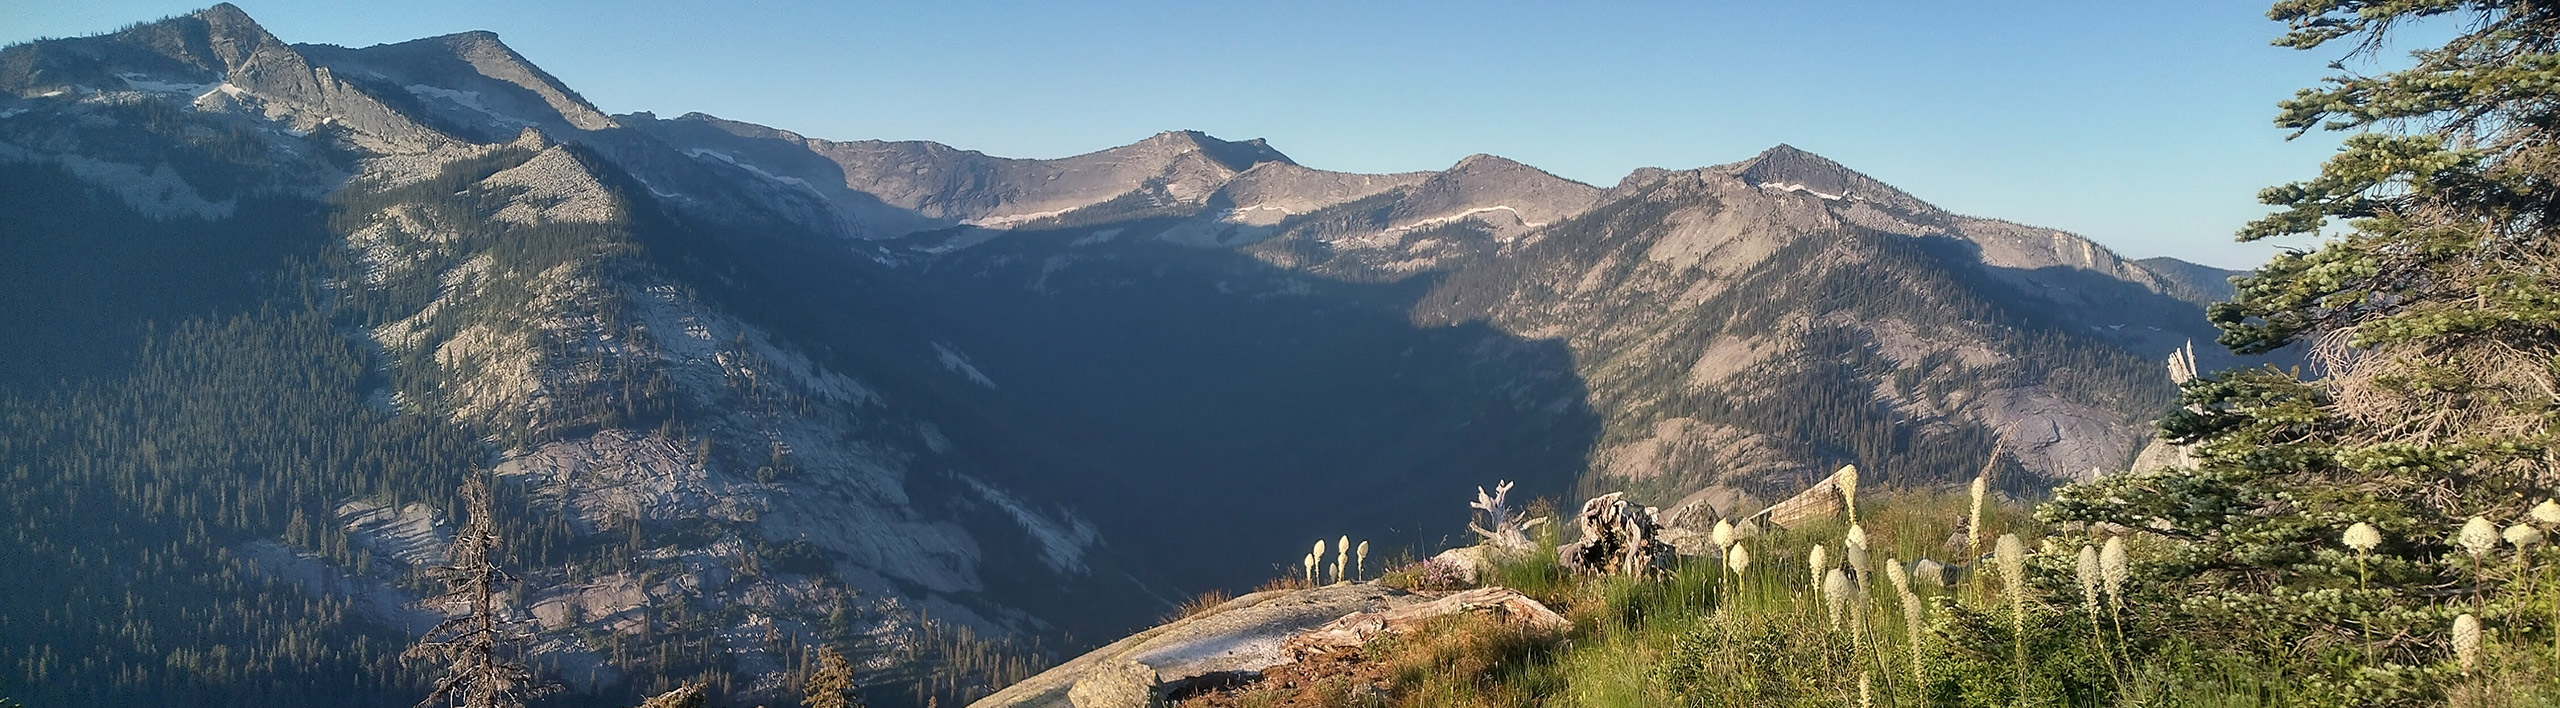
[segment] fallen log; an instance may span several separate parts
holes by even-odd
[[[1334,651],[1360,648],[1382,637],[1407,633],[1434,619],[1463,614],[1476,615],[1519,628],[1535,636],[1558,637],[1570,631],[1572,622],[1534,599],[1508,588],[1492,587],[1456,593],[1432,601],[1380,610],[1355,613],[1288,638],[1281,650],[1295,661]]]

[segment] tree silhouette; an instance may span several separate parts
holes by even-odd
[[[559,689],[559,685],[539,681],[514,655],[518,643],[531,637],[497,600],[502,588],[520,581],[495,565],[489,555],[502,545],[495,526],[486,472],[470,474],[460,488],[470,516],[452,544],[449,564],[430,571],[450,589],[435,602],[448,610],[461,609],[461,613],[438,625],[402,656],[445,663],[447,667],[432,693],[418,705],[422,708],[444,702],[466,708],[522,708],[524,699],[546,695]]]

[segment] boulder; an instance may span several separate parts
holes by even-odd
[[[1075,681],[1068,691],[1069,702],[1078,708],[1154,708],[1164,705],[1163,697],[1156,690],[1162,679],[1161,673],[1138,661],[1124,661],[1111,662]]]
[[[1466,585],[1481,584],[1491,579],[1497,566],[1503,562],[1524,557],[1532,551],[1525,549],[1515,549],[1488,544],[1448,549],[1433,557],[1429,562],[1444,565],[1452,570],[1455,579]],[[1425,587],[1421,589],[1443,589]]]
[[[1847,502],[1839,486],[1843,477],[1854,474],[1853,468],[1844,468],[1791,497],[1753,515],[1749,520],[1766,522],[1781,528],[1792,528],[1807,522],[1844,517]]]

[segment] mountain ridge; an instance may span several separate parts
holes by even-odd
[[[2131,260],[2064,232],[1950,214],[1828,159],[1782,145],[1732,165],[1636,172],[1605,189],[1481,153],[1435,171],[1372,175],[1307,168],[1267,143],[1178,130],[1063,159],[1015,160],[925,141],[833,141],[697,113],[607,115],[488,32],[468,32],[362,48],[285,44],[229,4],[112,34],[0,48],[0,163],[28,194],[93,194],[59,223],[93,217],[169,238],[206,224],[283,227],[273,200],[319,215],[306,251],[225,278],[288,285],[258,325],[375,357],[313,387],[364,397],[398,434],[478,441],[431,458],[497,467],[526,537],[522,572],[546,585],[523,601],[551,634],[536,655],[610,693],[626,672],[665,675],[729,663],[743,695],[778,696],[799,645],[862,646],[878,681],[906,681],[990,647],[951,638],[1105,636],[1193,592],[1280,575],[1308,536],[1428,540],[1411,511],[1506,476],[1531,497],[1631,488],[1658,500],[1767,498],[1843,461],[1919,486],[2004,451],[2020,479],[2059,479],[2122,462],[2166,389],[2152,356],[2199,331],[2193,309],[2216,271]],[[275,518],[233,518],[192,548],[270,558],[261,573],[327,599],[364,586],[369,607],[399,607],[402,562],[349,549],[412,549],[417,533],[361,519],[447,513],[450,468],[384,481],[317,481],[274,498]],[[99,449],[0,449],[41,470]],[[1005,675],[992,669],[915,693],[950,700]],[[693,655],[624,656],[621,638],[658,638]],[[22,236],[69,253],[81,243],[59,228]],[[79,326],[49,319],[39,341],[83,339]]]

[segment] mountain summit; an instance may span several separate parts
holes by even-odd
[[[1796,191],[1828,199],[1852,198],[1875,202],[1896,210],[1910,210],[1922,206],[1918,200],[1901,191],[1829,159],[1782,143],[1748,160],[1722,168],[1755,186]]]

